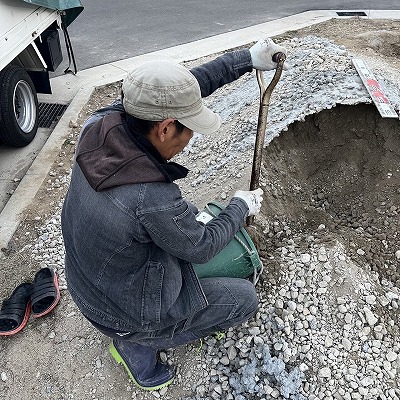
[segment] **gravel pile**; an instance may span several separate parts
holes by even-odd
[[[261,230],[260,253],[266,270],[257,285],[261,303],[256,316],[246,324],[226,332],[224,338],[208,337],[200,343],[186,346],[183,352],[168,350],[160,354],[163,360],[178,365],[176,384],[156,392],[146,393],[134,389],[124,374],[121,380],[128,386],[118,389],[111,383],[123,371],[107,359],[105,339],[95,333],[75,345],[74,352],[89,351],[90,383],[76,371],[79,386],[85,387],[85,397],[77,397],[72,388],[62,398],[196,399],[232,400],[269,399],[347,399],[400,399],[400,364],[399,323],[400,288],[398,278],[400,262],[400,242],[397,236],[399,204],[386,203],[376,207],[378,214],[338,212],[332,224],[319,223],[316,227],[301,225],[291,216],[262,215],[257,219]],[[228,200],[235,189],[247,187],[257,122],[258,89],[254,76],[247,76],[213,95],[207,101],[225,120],[220,134],[210,138],[196,135],[188,148],[176,161],[188,166],[192,172],[183,183],[182,190],[185,196],[202,206],[210,199]],[[370,99],[353,67],[348,50],[327,40],[316,37],[290,39],[284,44],[290,51],[291,69],[285,72],[274,93],[270,108],[267,141],[282,136],[292,122],[305,120],[307,116],[340,104],[370,103]],[[71,302],[66,290],[60,220],[61,200],[56,205],[54,214],[43,224],[38,216],[38,239],[23,250],[30,253],[32,263],[41,267],[47,266],[56,270],[59,277],[64,301]],[[68,186],[69,176],[58,171],[51,172],[47,186],[48,192],[64,192]],[[382,253],[366,249],[339,231],[350,227],[366,242],[377,239],[382,246]],[[310,208],[327,211],[332,200],[324,190],[309,193]],[[386,76],[380,78],[391,101],[399,108],[400,88]],[[264,176],[261,185],[275,194],[272,198],[279,199],[285,195],[285,187],[279,187]],[[67,331],[65,340],[81,318],[74,311],[66,316]],[[109,396],[109,390],[120,391],[121,397]],[[9,375],[3,371],[0,378],[7,383]],[[104,346],[102,354],[90,351]],[[390,239],[391,245],[385,247],[385,241]],[[77,137],[71,137],[72,147]],[[266,82],[272,77],[266,73]]]
[[[324,244],[327,236],[323,225],[319,226],[317,231],[305,236],[294,233],[291,227],[280,221],[273,221],[265,232],[271,243],[281,243],[282,247],[276,247],[269,260],[263,259],[267,271],[269,263],[278,263],[279,273],[274,276],[265,275],[258,284],[260,299],[260,306],[256,316],[246,324],[225,333],[225,337],[219,340],[214,337],[205,338],[201,348],[202,379],[192,388],[196,395],[185,399],[240,399],[399,399],[398,372],[400,368],[400,345],[398,341],[400,290],[392,282],[380,279],[378,274],[364,269],[350,258],[340,242]],[[31,250],[32,256],[44,266],[50,266],[56,270],[60,278],[61,289],[66,290],[63,268],[63,248],[60,233],[60,218],[58,213],[40,229],[41,235]],[[131,397],[139,399],[159,397],[157,393],[143,395],[139,392]],[[161,394],[167,398],[171,389],[165,388]],[[96,367],[101,368],[101,361],[97,360]],[[304,253],[304,242],[309,247]],[[163,358],[171,362],[163,353]]]
[[[314,237],[307,237],[310,247],[308,253],[300,253],[297,244],[299,237],[287,236],[287,245],[277,250],[280,267],[279,281],[275,284],[264,280],[260,307],[255,319],[248,324],[228,333],[226,342],[221,345],[207,342],[207,353],[213,361],[218,358],[214,391],[218,392],[223,382],[228,380],[231,394],[221,398],[233,399],[266,398],[317,399],[397,399],[400,395],[398,384],[398,371],[400,364],[398,337],[398,319],[399,289],[386,280],[381,284],[376,274],[366,273],[347,256],[340,243],[326,247],[318,243],[318,231]],[[220,399],[216,394],[211,393],[211,398]]]

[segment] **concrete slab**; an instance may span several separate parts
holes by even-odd
[[[94,88],[91,86],[79,90],[50,136],[18,185],[16,189],[0,214],[0,250],[7,249],[9,243],[18,226],[23,219],[25,212],[32,202],[48,173],[53,163],[55,158],[68,134],[70,120],[75,118],[87,102]],[[0,251],[0,258],[4,255],[3,251]]]
[[[88,100],[94,88],[100,86],[123,79],[128,71],[137,65],[149,60],[162,58],[171,59],[178,62],[187,61],[247,44],[268,36],[272,37],[283,33],[326,21],[333,18],[339,18],[335,11],[327,10],[317,10],[294,15],[243,29],[234,31],[159,51],[81,71],[76,75],[67,75],[56,77],[52,79],[53,96],[41,96],[40,101],[46,101],[59,102],[64,104],[71,103],[37,156],[0,214],[0,249],[7,249],[9,242],[23,218],[27,208],[31,203],[47,175],[56,155],[68,134],[70,119],[74,120]],[[400,19],[400,10],[367,10],[365,19]],[[0,257],[5,254],[0,251]],[[359,10],[346,10],[350,11],[361,11]]]

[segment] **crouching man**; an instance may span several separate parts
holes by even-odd
[[[66,253],[65,264],[68,287],[72,297],[83,314],[99,331],[111,338],[110,351],[116,361],[123,364],[134,383],[144,389],[155,390],[172,383],[175,371],[157,359],[158,350],[175,347],[242,323],[254,314],[258,304],[256,290],[250,281],[238,278],[198,278],[192,265],[206,263],[226,246],[243,225],[248,215],[255,215],[261,208],[262,191],[237,191],[225,209],[207,225],[196,220],[197,208],[183,199],[176,181],[187,176],[187,168],[169,160],[185,148],[195,131],[206,135],[213,134],[220,126],[220,117],[202,104],[202,98],[225,84],[233,81],[254,67],[265,70],[274,69],[273,54],[286,51],[268,39],[259,42],[251,48],[228,53],[190,71],[179,64],[166,61],[154,61],[141,65],[128,74],[122,85],[122,100],[94,114],[85,124],[78,143],[71,181],[62,212],[62,227]]]

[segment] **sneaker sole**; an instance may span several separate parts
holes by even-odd
[[[172,378],[164,383],[163,384],[152,387],[143,386],[138,383],[131,372],[129,368],[125,362],[120,354],[119,354],[112,341],[111,341],[109,346],[109,350],[112,356],[118,364],[122,364],[127,372],[130,378],[135,385],[141,389],[151,391],[158,390],[169,385],[173,382],[174,378]]]

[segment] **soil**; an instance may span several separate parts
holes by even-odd
[[[262,184],[266,189],[262,212],[257,221],[260,229],[270,240],[261,241],[254,237],[263,259],[268,260],[268,279],[279,279],[279,265],[271,256],[282,243],[286,232],[279,236],[272,234],[285,226],[304,237],[303,246],[307,249],[307,237],[322,225],[326,227],[325,234],[319,236],[319,240],[329,242],[340,240],[357,261],[379,274],[381,280],[387,280],[400,287],[400,261],[395,252],[400,249],[399,227],[400,197],[400,149],[399,120],[381,118],[373,104],[360,104],[355,106],[343,105],[306,117],[304,121],[292,123],[285,133],[274,139],[264,151],[262,167]],[[0,399],[118,399],[125,398],[144,399],[163,396],[154,394],[145,394],[133,388],[123,370],[116,366],[107,352],[108,340],[96,332],[79,313],[64,287],[61,300],[55,311],[43,318],[30,321],[23,331],[16,336],[0,339],[1,359]],[[34,273],[44,265],[33,257],[34,243],[41,234],[41,227],[59,208],[66,190],[75,145],[81,124],[95,110],[109,103],[119,95],[120,86],[119,82],[96,89],[76,121],[72,121],[69,136],[55,161],[52,169],[14,237],[8,254],[1,267],[2,283],[0,290],[1,298],[6,298],[17,285],[24,281],[32,280]],[[325,37],[367,60],[375,69],[386,68],[400,83],[400,27],[397,21],[350,18],[330,21],[276,37],[277,42],[310,35]],[[235,188],[248,188],[251,167],[244,161],[237,169],[225,173],[223,180],[213,179],[206,184],[183,183],[182,190],[187,197],[201,207],[211,198],[228,199]],[[189,346],[169,353],[169,358],[180,367],[177,382],[168,389],[168,398],[176,399],[191,395],[201,374],[201,354]],[[196,168],[200,171],[203,167],[197,154]],[[225,145],[222,140],[214,144],[217,148]],[[184,152],[178,162],[189,155]],[[250,108],[248,112],[255,113],[256,107]],[[186,63],[190,66],[203,60]]]
[[[373,105],[351,105],[339,105],[331,110],[326,110],[308,117],[302,122],[292,124],[286,133],[273,141],[264,154],[262,168],[268,188],[262,215],[265,220],[280,215],[291,221],[292,228],[305,233],[315,231],[320,224],[325,224],[327,241],[337,239],[347,244],[349,253],[355,259],[379,273],[381,277],[389,280],[400,286],[399,260],[394,253],[399,249],[400,173],[399,167],[400,151],[399,121],[382,119]],[[278,244],[266,241],[267,246],[275,246]],[[357,249],[364,249],[361,253],[357,254]]]

